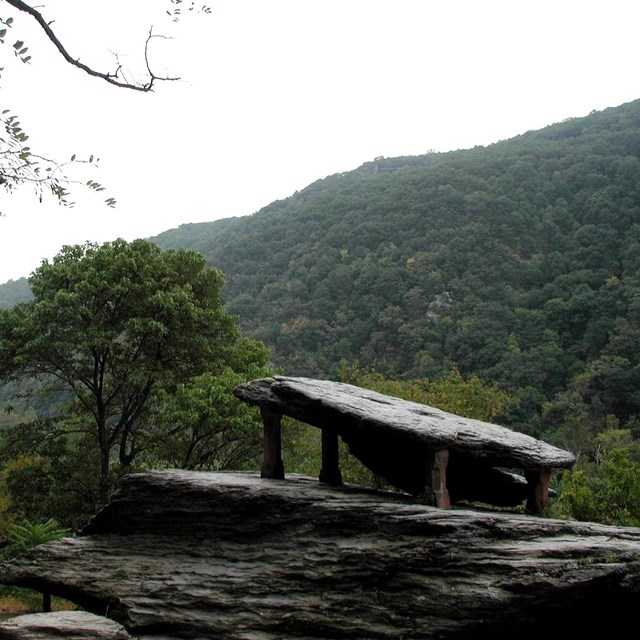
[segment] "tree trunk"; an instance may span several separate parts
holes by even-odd
[[[100,457],[101,463],[100,467],[99,490],[99,499],[101,504],[105,504],[108,500],[110,492],[110,480],[109,476],[110,464],[110,448],[107,439],[106,426],[106,422],[103,416],[100,416],[98,422],[98,436],[100,451]]]

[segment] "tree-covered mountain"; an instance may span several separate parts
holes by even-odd
[[[455,365],[465,377],[474,374],[499,383],[521,399],[519,414],[511,418],[523,428],[539,433],[542,404],[555,401],[545,414],[545,426],[555,427],[568,411],[585,413],[588,420],[635,424],[640,405],[640,100],[528,133],[487,147],[393,159],[379,158],[352,171],[325,178],[251,216],[183,226],[153,239],[163,247],[186,247],[199,250],[226,275],[227,310],[237,315],[247,335],[263,340],[271,349],[274,363],[293,375],[334,376],[343,358],[397,377],[438,377]]]
[[[161,247],[196,249],[227,276],[223,292],[227,311],[237,316],[244,333],[269,345],[273,364],[293,375],[339,378],[427,402],[444,392],[447,406],[462,414],[474,413],[468,395],[457,390],[472,389],[491,418],[553,442],[578,454],[578,469],[562,479],[560,514],[618,524],[640,524],[640,100],[561,123],[486,147],[413,157],[378,158],[350,172],[330,176],[250,216],[182,226],[153,238]],[[47,398],[27,398],[22,387],[2,386],[0,398],[10,399],[14,410],[3,419],[5,425],[30,417],[47,418]],[[7,307],[30,296],[24,280],[0,286],[0,306]]]
[[[454,367],[466,378],[476,375],[505,389],[521,400],[510,420],[515,426],[538,435],[555,431],[574,420],[594,432],[611,425],[635,427],[640,408],[640,100],[561,123],[486,147],[413,157],[378,158],[350,172],[330,176],[250,216],[182,226],[153,238],[163,248],[183,247],[197,250],[225,273],[227,310],[236,315],[246,335],[263,340],[270,347],[274,364],[291,373],[334,378],[343,359],[400,378],[438,378]]]
[[[32,295],[27,278],[25,277],[16,280],[10,280],[0,286],[0,309],[7,309],[12,307],[16,304],[31,299]]]

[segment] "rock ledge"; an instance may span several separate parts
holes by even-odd
[[[283,480],[262,479],[253,474],[170,471],[128,475],[110,503],[76,536],[39,547],[0,568],[0,582],[44,590],[70,599],[89,611],[119,621],[131,635],[148,640],[196,638],[276,640],[437,638],[500,639],[538,635],[547,639],[594,631],[593,611],[605,617],[611,636],[633,622],[640,592],[640,530],[546,519],[511,513],[429,507],[406,495],[377,493],[348,487],[333,488],[299,476]]]

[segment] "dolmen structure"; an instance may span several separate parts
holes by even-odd
[[[237,386],[233,393],[242,400],[260,408],[264,426],[264,456],[261,474],[267,478],[285,478],[281,452],[281,417],[285,415],[322,429],[322,467],[319,481],[338,486],[342,483],[338,452],[338,436],[348,445],[349,451],[367,467],[396,487],[413,495],[430,492],[435,506],[446,508],[462,501],[477,501],[499,506],[514,506],[526,502],[527,513],[542,514],[548,505],[550,472],[556,469],[566,469],[575,463],[573,454],[531,437],[494,424],[461,417],[432,407],[392,397],[344,383],[296,377],[277,376],[253,381]],[[524,471],[524,476],[511,473],[512,469]]]

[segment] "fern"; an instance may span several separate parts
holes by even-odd
[[[61,528],[55,520],[50,519],[42,523],[33,523],[26,519],[20,524],[14,524],[10,526],[8,533],[8,540],[9,544],[5,552],[5,557],[13,557],[31,548],[66,536],[71,533],[68,529]]]

